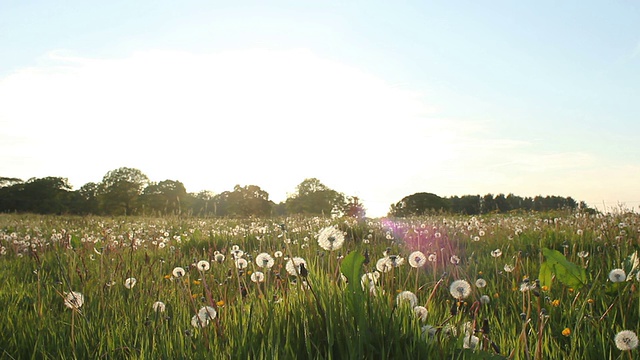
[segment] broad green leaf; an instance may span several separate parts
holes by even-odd
[[[582,287],[587,281],[585,269],[580,267],[579,266],[568,261],[559,251],[546,248],[542,249],[547,264],[551,269],[552,273],[555,274],[556,278],[565,285],[576,289]]]
[[[358,252],[352,251],[342,261],[340,269],[347,279],[349,292],[353,294],[358,294],[363,292],[360,279],[361,275],[361,269],[363,264],[365,260],[364,256]]]
[[[540,281],[542,286],[546,286],[550,289],[552,284],[553,272],[547,261],[545,261],[541,264],[540,269],[539,275],[538,277]]]

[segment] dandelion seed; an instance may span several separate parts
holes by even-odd
[[[400,306],[405,303],[408,302],[412,309],[413,308],[417,306],[418,299],[417,297],[413,292],[409,291],[403,291],[397,295],[396,298],[396,302],[397,306]]]
[[[240,270],[245,269],[248,265],[248,263],[246,259],[240,258],[236,258],[235,261],[236,268]]]
[[[381,272],[384,273],[390,271],[393,267],[390,263],[389,265],[388,258],[386,257],[382,258],[380,258],[376,263],[376,269]]]
[[[201,318],[197,315],[194,315],[191,320],[191,325],[196,328],[202,328],[206,327],[209,323],[209,321],[208,319],[204,320],[200,319]]]
[[[179,278],[185,275],[186,273],[184,269],[185,268],[179,267],[175,267],[172,272],[172,274],[175,278]]]
[[[463,299],[467,297],[471,294],[471,287],[469,283],[465,280],[455,280],[450,286],[449,290],[451,295],[455,298],[459,300]]]
[[[220,263],[224,262],[225,258],[226,258],[225,255],[217,251],[214,254],[214,261],[218,263]]]
[[[132,288],[136,285],[137,281],[137,279],[133,277],[132,277],[125,279],[124,285],[127,289],[131,289]]]
[[[166,306],[163,302],[159,301],[155,301],[152,306],[154,311],[157,312],[164,312],[166,308]]]
[[[79,292],[75,291],[72,291],[68,293],[65,293],[65,297],[64,304],[67,308],[74,309],[78,309],[83,306],[85,300],[83,294]]]
[[[490,297],[487,295],[482,295],[480,298],[480,302],[484,305],[486,305],[490,303]]]
[[[505,272],[511,273],[514,269],[515,267],[514,266],[509,264],[505,264],[504,267],[504,271],[507,271]]]
[[[624,282],[626,279],[626,274],[624,270],[619,268],[611,270],[608,276],[610,281],[615,283],[618,282]]]
[[[419,319],[423,322],[425,322],[427,318],[428,314],[428,310],[423,306],[415,306],[413,309],[416,316]]]
[[[478,278],[475,283],[476,287],[481,288],[482,288],[486,287],[487,283],[483,278]]]
[[[624,330],[617,333],[614,338],[614,341],[618,349],[624,351],[629,351],[634,349],[638,347],[639,343],[638,337],[634,331],[628,330]]]
[[[264,273],[260,272],[261,271],[257,271],[251,274],[251,281],[258,283],[264,282],[265,277]]]
[[[426,256],[420,251],[414,251],[409,255],[409,259],[408,261],[410,266],[414,268],[418,268],[423,266],[426,264],[427,260]]]
[[[329,226],[321,230],[318,236],[318,242],[319,246],[326,250],[331,251],[339,249],[343,246],[345,238],[343,232],[334,226]]]
[[[463,348],[468,349],[475,349],[479,342],[479,338],[477,336],[473,335],[465,335],[464,339],[463,340]]]
[[[496,249],[492,251],[491,252],[491,256],[495,258],[499,257],[503,254],[502,253],[501,249]]]
[[[198,313],[198,317],[202,320],[211,320],[215,319],[217,315],[217,311],[213,307],[209,306],[204,306],[199,309]]]
[[[205,260],[202,260],[198,262],[197,265],[198,270],[202,271],[202,272],[206,271],[210,269],[210,265],[209,262]]]
[[[284,256],[283,255],[282,251],[277,251],[274,253],[274,257],[276,258],[280,258]]]
[[[295,276],[300,274],[300,265],[303,264],[306,268],[307,263],[306,262],[303,258],[299,257],[295,257],[292,259],[288,260],[288,261],[285,266],[286,270],[290,275]]]
[[[255,261],[258,266],[264,268],[271,268],[274,264],[275,262],[273,258],[267,253],[261,253],[256,256]]]

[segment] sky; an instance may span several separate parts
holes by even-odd
[[[170,1],[166,0],[54,1],[0,0],[0,176],[27,179],[51,176],[67,178],[75,190],[89,182],[100,182],[107,172],[122,167],[138,168],[153,181],[180,180],[189,192],[232,190],[235,185],[259,185],[276,202],[285,201],[305,178],[316,178],[331,189],[359,198],[372,218],[385,215],[390,205],[415,192],[430,192],[443,197],[494,194],[570,196],[600,210],[640,207],[640,3],[635,1],[374,1]]]

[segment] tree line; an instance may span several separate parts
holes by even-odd
[[[492,213],[505,213],[513,211],[534,211],[541,212],[555,210],[575,210],[579,209],[584,211],[593,212],[584,201],[578,202],[571,197],[553,196],[547,196],[523,197],[512,194],[505,195],[501,194],[487,194],[483,196],[477,195],[470,195],[447,197],[440,197],[432,193],[419,192],[408,196],[391,206],[389,215],[397,217],[417,216],[432,212],[445,212],[472,215]]]
[[[347,196],[328,187],[315,178],[305,179],[285,201],[277,204],[270,200],[268,193],[256,185],[236,186],[231,190],[216,194],[210,191],[203,191],[196,193],[188,193],[183,183],[175,180],[168,180],[153,182],[139,169],[123,167],[108,172],[99,183],[89,182],[77,190],[73,190],[67,178],[55,177],[33,178],[25,182],[16,178],[0,177],[0,212],[24,212],[45,214],[146,215],[158,216],[175,215],[234,217],[289,215],[294,214],[329,215],[337,213],[364,217],[364,211],[357,197]]]
[[[74,191],[66,178],[56,177],[32,178],[26,181],[15,178],[0,177],[0,212],[18,212],[22,213],[96,215],[145,215],[154,216],[177,215],[209,217],[283,216],[299,214],[314,215],[331,215],[335,214],[363,218],[367,212],[357,196],[349,196],[328,187],[315,178],[309,178],[302,181],[284,202],[277,203],[270,201],[268,193],[256,185],[236,186],[231,190],[216,194],[210,191],[188,193],[181,181],[171,180],[153,182],[139,169],[123,167],[107,172],[100,183],[90,182]],[[473,215],[517,210],[532,211],[545,211],[559,209],[589,209],[583,201],[579,203],[570,197],[550,196],[522,197],[512,194],[455,196],[443,198],[431,193],[420,192],[410,195],[390,206],[388,216],[399,217],[416,216],[435,211]]]

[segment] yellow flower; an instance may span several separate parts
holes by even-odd
[[[573,288],[569,288],[568,290],[571,294],[572,292],[573,294],[574,290]]]
[[[171,279],[172,276],[169,274],[170,275],[166,275],[165,274],[164,279]]]
[[[542,291],[546,291],[545,292],[549,290],[549,287],[547,285],[543,285],[545,286],[542,286]]]
[[[594,299],[590,298],[586,301],[590,304],[593,304],[595,302]]]
[[[200,285],[201,282],[197,280],[195,280],[191,283],[193,283],[193,285]]]
[[[556,299],[551,302],[552,306],[557,307],[560,305],[560,300],[558,299]]]
[[[500,298],[499,297],[499,293],[496,293],[492,296],[496,299]]]
[[[219,307],[223,307],[225,305],[225,301],[224,300],[220,300],[216,302],[216,305]]]
[[[566,337],[570,336],[571,334],[571,330],[569,328],[565,328],[562,332],[562,335]]]

